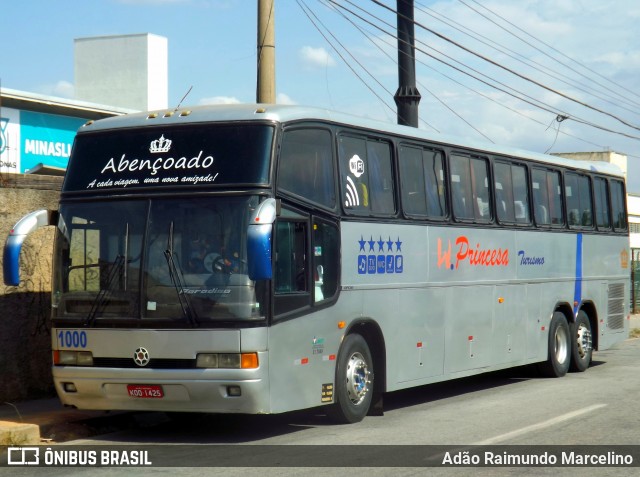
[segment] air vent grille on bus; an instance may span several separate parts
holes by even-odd
[[[609,284],[608,291],[608,320],[607,322],[609,329],[624,329],[624,289],[625,285],[622,283],[617,283],[615,284]]]
[[[151,359],[149,363],[143,368],[160,369],[196,369],[196,359]],[[133,358],[94,358],[93,363],[93,367],[118,368],[141,368],[134,362]]]

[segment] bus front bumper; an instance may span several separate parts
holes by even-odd
[[[236,369],[213,369],[183,370],[87,368],[66,366],[54,366],[53,371],[54,383],[59,397],[63,404],[81,409],[100,410],[125,410],[185,412],[235,413],[258,414],[271,412],[269,389],[266,368],[261,362],[261,368],[252,370]]]

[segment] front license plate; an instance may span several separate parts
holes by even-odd
[[[164,396],[162,387],[159,385],[127,385],[127,389],[129,397],[142,398],[161,398]]]

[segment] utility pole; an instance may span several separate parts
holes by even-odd
[[[276,103],[275,84],[275,15],[274,6],[275,0],[258,0],[258,19],[257,42],[257,80],[256,99],[258,103]]]
[[[415,63],[414,7],[414,0],[397,0],[397,26],[398,48],[398,67],[399,87],[394,97],[397,107],[397,120],[398,124],[418,127],[418,106],[421,96],[416,86]]]

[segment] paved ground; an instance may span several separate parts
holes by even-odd
[[[132,426],[153,418],[152,413],[139,413],[92,411],[84,411],[64,407],[57,398],[51,398],[11,403],[0,403],[0,445],[26,445],[45,444],[73,440]],[[632,335],[640,339],[640,315],[632,315],[630,319],[630,330],[637,330]]]

